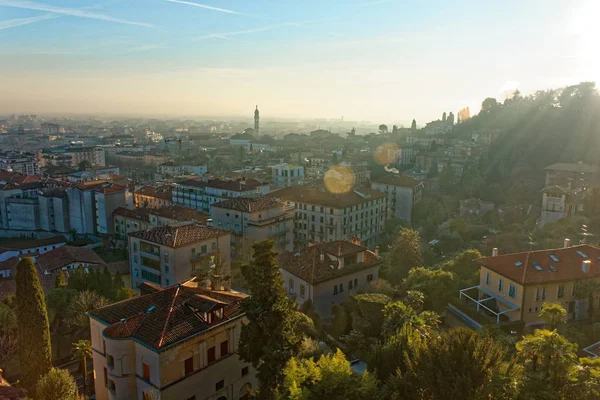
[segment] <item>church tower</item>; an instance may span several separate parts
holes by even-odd
[[[254,133],[255,137],[259,138],[260,137],[260,133],[259,122],[260,119],[258,107],[257,105],[254,114]]]

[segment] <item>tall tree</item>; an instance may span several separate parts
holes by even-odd
[[[382,134],[386,134],[388,133],[388,129],[387,125],[383,124],[382,124],[380,125],[379,126],[379,133]]]
[[[407,227],[402,227],[393,243],[390,251],[387,255],[386,263],[382,272],[383,277],[394,284],[398,284],[408,275],[409,269],[423,266],[423,258],[421,246],[421,239],[419,233]]]
[[[75,381],[71,374],[67,370],[62,369],[53,368],[37,382],[36,391],[36,400],[75,400],[79,399],[78,389]]]
[[[413,132],[417,130],[417,124],[415,119],[413,119],[411,125],[411,129]]]
[[[455,116],[454,116],[453,112],[450,112],[448,115],[446,122],[450,125],[454,125]]]
[[[248,285],[251,297],[242,303],[242,309],[245,313],[248,323],[242,327],[239,350],[240,357],[247,362],[251,362],[258,372],[259,390],[261,400],[270,400],[275,398],[277,388],[283,381],[283,371],[289,359],[295,355],[300,348],[302,337],[295,329],[295,315],[296,311],[294,303],[287,297],[276,260],[273,241],[268,240],[253,244],[254,256],[250,264],[242,265],[242,273]]]
[[[437,312],[442,312],[446,307],[450,299],[456,296],[458,288],[458,283],[452,273],[439,269],[436,270],[419,267],[410,270],[408,276],[403,283],[403,287],[407,290],[417,290],[423,293],[425,298],[424,303],[424,309],[431,310]]]
[[[442,118],[442,122],[446,122],[447,118],[447,116],[446,112],[443,112]]]
[[[18,325],[18,334],[19,356],[23,384],[26,389],[30,390],[34,388],[37,381],[44,375],[50,371],[51,366],[51,353],[49,324],[44,297],[35,265],[30,258],[26,257],[17,263],[16,286],[16,313]]]
[[[67,283],[66,282],[65,276],[62,270],[60,268],[55,279],[55,288],[57,288],[66,287]]]
[[[73,359],[80,360],[81,369],[83,377],[83,391],[86,395],[88,391],[88,382],[87,359],[92,357],[92,351],[91,342],[88,340],[80,340],[73,344]]]

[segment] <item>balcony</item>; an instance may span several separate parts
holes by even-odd
[[[151,260],[160,261],[160,254],[158,253],[148,251],[144,251],[140,250],[140,252],[139,252],[141,257],[144,258],[144,257]]]
[[[196,262],[204,260],[210,258],[210,257],[215,255],[216,253],[215,251],[212,251],[204,253],[200,253],[192,254],[190,257],[190,261],[192,262]]]
[[[498,324],[511,319],[507,314],[520,309],[520,306],[512,303],[502,297],[500,297],[486,288],[479,286],[473,286],[459,291],[459,299],[461,303],[478,313],[480,313],[492,318]],[[471,295],[467,294],[469,291]]]

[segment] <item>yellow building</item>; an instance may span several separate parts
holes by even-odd
[[[160,290],[146,288],[150,293],[92,311],[88,315],[90,319],[96,398],[102,400],[160,399],[165,400],[237,400],[248,399],[248,390],[256,386],[255,372],[252,366],[242,361],[237,354],[239,339],[244,318],[239,306],[248,296],[221,288],[215,290],[190,281]]]
[[[589,245],[570,246],[567,238],[564,248],[498,255],[496,248],[493,256],[478,259],[477,263],[481,264],[479,285],[460,290],[460,299],[478,311],[489,315],[495,322],[510,321],[522,321],[527,325],[540,325],[544,322],[538,317],[544,303],[559,303],[568,311],[568,319],[588,319],[588,298],[580,299],[576,296],[576,286],[589,279],[600,281],[600,249]],[[598,307],[598,297],[594,297],[594,308]]]

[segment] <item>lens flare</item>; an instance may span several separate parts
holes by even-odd
[[[398,157],[399,148],[397,144],[391,143],[384,143],[377,148],[374,154],[374,157],[377,163],[381,165],[387,165],[395,163]]]
[[[348,167],[340,165],[334,165],[325,173],[324,180],[325,187],[332,193],[340,194],[349,192],[353,189],[354,185],[353,171]]]

